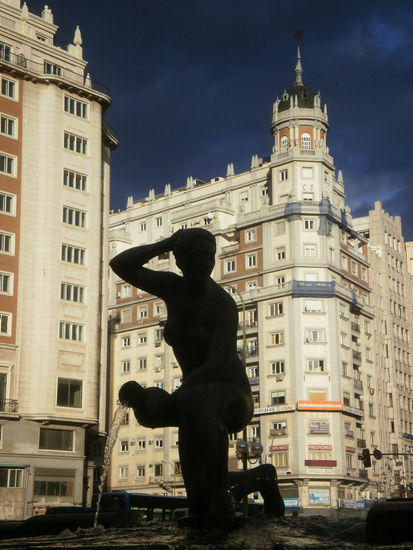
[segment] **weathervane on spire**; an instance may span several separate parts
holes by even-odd
[[[297,64],[295,70],[296,76],[295,85],[303,85],[302,76],[303,71],[301,63],[300,46],[300,41],[301,41],[303,37],[303,30],[297,27],[294,32],[294,37],[297,41]]]

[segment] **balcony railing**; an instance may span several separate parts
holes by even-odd
[[[366,441],[367,440],[363,439],[358,438],[357,441],[357,447],[360,448],[365,448],[366,446]]]
[[[271,429],[270,432],[270,436],[273,437],[277,437],[286,436],[287,434],[287,430],[286,428],[283,428],[279,429]]]
[[[354,382],[354,389],[356,389],[362,391],[363,389],[363,385],[362,381],[358,380],[359,379],[354,379],[353,384]]]
[[[356,350],[352,350],[352,355],[353,359],[360,361],[361,359],[361,352],[355,351]]]
[[[6,399],[4,400],[0,400],[0,412],[13,413],[17,413],[18,411],[18,401],[16,400],[10,399]]]
[[[59,74],[51,74],[45,71],[45,67],[44,63],[38,63],[27,58],[22,54],[14,54],[10,52],[5,55],[0,56],[0,64],[12,66],[27,74],[30,74],[49,80],[53,79],[75,85],[88,88],[108,96],[110,95],[109,88],[103,84],[93,80],[89,77],[85,78],[83,74],[76,73],[64,67],[59,67]]]
[[[360,327],[357,323],[353,322],[351,322],[351,329],[353,332],[360,333]]]
[[[367,470],[360,469],[359,472],[359,477],[363,479],[368,479],[368,474]]]
[[[345,433],[345,437],[350,438],[354,438],[354,431],[352,430],[347,430]]]

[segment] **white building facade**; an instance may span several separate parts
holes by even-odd
[[[246,366],[255,402],[255,413],[246,435],[251,442],[259,440],[264,448],[261,461],[276,465],[282,493],[288,505],[298,505],[309,508],[332,507],[374,497],[374,474],[367,473],[358,457],[366,442],[366,434],[377,431],[375,394],[369,391],[368,382],[372,368],[372,328],[367,241],[353,230],[350,210],[346,207],[342,174],[336,170],[327,145],[328,117],[319,97],[303,84],[301,60],[298,52],[295,82],[289,91],[274,103],[271,131],[273,136],[272,154],[265,158],[253,155],[250,170],[237,174],[229,163],[226,176],[203,182],[190,177],[183,188],[173,190],[166,184],[164,194],[156,196],[152,189],[144,200],[135,201],[129,197],[126,210],[111,215],[109,243],[111,257],[129,247],[156,241],[181,228],[202,226],[211,231],[217,238],[217,261],[212,277],[232,293],[240,309],[239,349],[246,343]],[[171,350],[163,340],[162,329],[166,313],[162,301],[131,287],[112,275],[111,293],[109,297],[111,386],[112,410],[116,406],[118,390],[124,382],[133,379],[146,386],[159,386],[171,392],[179,386],[181,373]],[[177,429],[169,428],[151,431],[138,426],[131,413],[120,430],[118,446],[114,451],[109,482],[110,488],[134,491],[184,493],[177,444]],[[172,253],[150,261],[149,267],[162,270],[176,270]],[[231,437],[229,467],[234,470],[242,467],[235,454],[235,441],[244,435],[234,433]]]
[[[21,519],[54,504],[81,504],[90,501],[96,457],[100,454],[99,443],[105,429],[106,369],[106,301],[110,150],[116,146],[116,139],[104,123],[103,115],[110,102],[108,91],[94,83],[85,72],[86,63],[82,55],[82,36],[77,27],[73,42],[65,50],[55,44],[57,26],[47,6],[36,16],[17,0],[0,1],[0,102],[1,124],[0,147],[0,281],[0,309],[2,318],[0,342],[0,519]]]

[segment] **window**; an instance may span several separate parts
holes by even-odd
[[[81,137],[68,132],[64,132],[64,148],[73,152],[75,152],[83,155],[87,155],[87,143],[88,145],[87,139]]]
[[[143,232],[147,230],[147,225],[146,221],[142,222],[141,221],[139,228],[141,232]]]
[[[283,314],[283,302],[281,301],[277,302],[276,302],[269,304],[269,316],[278,316]]]
[[[278,332],[270,333],[270,345],[280,345],[284,344],[284,333],[285,332],[282,331]]]
[[[310,150],[311,148],[311,138],[310,134],[306,133],[303,133],[301,136],[301,149],[304,150]]]
[[[164,306],[162,302],[156,302],[153,307],[154,316],[159,316],[163,314],[164,310]]]
[[[81,118],[87,118],[88,114],[88,104],[84,102],[69,96],[65,95],[64,98],[64,108],[65,112],[69,113]]]
[[[64,300],[79,303],[84,303],[84,287],[67,283],[61,283],[61,291],[60,296],[62,300]]]
[[[249,198],[248,191],[245,191],[240,193],[240,202],[248,202]]]
[[[288,150],[289,144],[289,140],[287,136],[283,136],[280,141],[281,151],[281,153],[289,151]]]
[[[279,181],[284,181],[288,179],[288,169],[284,169],[279,171]]]
[[[271,393],[271,405],[285,404],[286,400],[285,399],[285,391],[274,391],[272,392]]]
[[[7,78],[3,77],[1,77],[1,95],[6,97],[8,98],[17,99],[17,89],[16,82]]]
[[[368,275],[367,268],[363,266],[361,266],[361,279],[366,282],[368,281]]]
[[[287,428],[287,421],[279,421],[273,423],[273,430],[281,430],[285,431]]]
[[[284,360],[278,360],[280,361],[275,361],[270,363],[270,374],[273,375],[284,374],[285,372],[285,364]]]
[[[58,429],[44,428],[40,427],[39,450],[50,450],[69,451],[73,451],[74,431],[70,430]]]
[[[59,326],[59,338],[63,340],[67,340],[75,342],[83,342],[84,326],[80,324],[70,322],[60,321]]]
[[[10,195],[3,192],[0,192],[0,213],[14,215],[15,213],[15,197],[14,195]]]
[[[13,290],[12,287],[13,279],[13,275],[8,273],[0,272],[0,293],[8,294],[12,294]]]
[[[308,245],[304,245],[304,256],[308,256],[315,257],[317,256],[317,245],[309,244]]]
[[[0,252],[3,253],[13,255],[14,253],[14,241],[15,243],[14,235],[1,232],[0,233]]]
[[[373,418],[375,417],[374,407],[374,403],[369,402],[371,403],[368,404],[369,416]]]
[[[325,361],[322,359],[307,359],[306,366],[306,371],[309,372],[325,372]]]
[[[137,451],[142,451],[146,449],[146,439],[142,438],[141,439],[137,439],[136,443],[136,447]]]
[[[53,480],[49,480],[35,479],[34,484],[34,495],[39,496],[51,497],[51,500],[55,500],[57,496],[58,497],[73,497],[73,481],[56,481],[53,476]]]
[[[161,464],[155,464],[154,467],[154,473],[155,477],[161,477],[163,474],[163,465]]]
[[[177,377],[173,379],[173,389],[174,391],[178,389],[181,385],[182,383],[182,379],[181,377]]]
[[[155,219],[155,223],[156,227],[161,227],[163,222],[162,217],[156,217]]]
[[[280,248],[277,248],[275,252],[275,254],[276,260],[280,261],[285,259],[286,257],[286,252],[284,247]]]
[[[10,62],[11,58],[11,47],[2,43],[0,43],[0,59]]]
[[[147,343],[147,337],[146,333],[139,333],[138,336],[138,345],[142,345]]]
[[[348,367],[348,363],[344,362],[342,362],[342,373],[343,377],[349,377]]]
[[[11,313],[6,313],[0,312],[0,334],[4,336],[9,336],[11,335],[12,317]]]
[[[87,175],[82,174],[68,169],[64,169],[63,176],[63,185],[70,188],[83,191],[87,191]]]
[[[358,276],[358,267],[356,262],[355,261],[351,261],[351,271],[353,275]]]
[[[303,222],[304,231],[305,230],[315,230],[315,220],[313,219],[305,219]]]
[[[155,449],[162,449],[163,447],[163,439],[161,438],[155,438],[154,443]]]
[[[147,366],[147,358],[145,357],[142,357],[138,358],[138,371],[141,371],[146,370]]]
[[[285,276],[277,276],[275,280],[277,286],[283,288],[285,284]]]
[[[60,406],[80,408],[82,407],[82,381],[73,379],[62,378],[58,378],[57,399],[57,405]]]
[[[123,481],[128,479],[128,466],[123,466],[119,467],[119,480]]]
[[[325,341],[324,334],[324,329],[305,329],[305,342],[315,343],[319,342],[323,342]]]
[[[130,416],[128,410],[124,415],[121,424],[121,426],[128,426],[129,424],[129,420]]]
[[[350,406],[350,393],[346,391],[343,391],[343,404],[346,406]]]
[[[122,374],[126,374],[130,373],[130,361],[128,360],[126,360],[121,362],[121,372]]]
[[[251,268],[256,267],[257,263],[257,258],[255,254],[251,254],[246,256],[246,260],[247,268]]]
[[[255,281],[251,281],[246,283],[246,290],[249,291],[253,290],[257,288],[257,282]]]
[[[120,452],[123,453],[127,453],[129,450],[129,441],[127,440],[121,440],[120,443]]]
[[[320,300],[305,300],[304,305],[304,311],[307,313],[321,313],[323,310],[323,302]]]
[[[145,477],[145,467],[141,466],[137,466],[136,469],[136,478],[140,478]]]
[[[12,176],[16,175],[15,174],[16,166],[16,158],[8,155],[4,153],[0,153],[0,173],[6,174]]]
[[[77,227],[82,228],[86,228],[86,212],[76,209],[63,206],[63,223]]]
[[[126,337],[122,337],[121,342],[121,347],[123,348],[130,347],[130,336],[124,336]]]
[[[2,114],[1,116],[0,114],[0,133],[7,136],[14,137],[16,136],[16,119],[10,117]]]
[[[344,332],[340,332],[340,342],[341,346],[348,346],[348,338],[347,333]]]
[[[164,388],[164,382],[162,381],[157,381],[155,382],[154,383],[154,387],[162,389]]]
[[[86,251],[85,249],[69,245],[62,244],[61,253],[61,257],[62,261],[79,265],[85,265],[85,261]]]
[[[44,74],[48,74],[53,75],[62,76],[62,67],[59,66],[55,64],[48,62],[44,61]]]
[[[0,467],[0,487],[13,488],[19,488],[23,487],[23,474],[24,470],[15,468],[8,468]]]
[[[148,315],[148,310],[147,306],[143,306],[138,308],[138,319],[142,320],[143,319],[147,319]]]
[[[248,242],[255,242],[256,240],[256,230],[254,229],[250,230],[247,230],[245,233],[245,241]]]
[[[236,271],[236,261],[235,259],[225,260],[225,272],[227,273]]]
[[[312,201],[314,197],[314,194],[310,192],[303,192],[303,201]]]

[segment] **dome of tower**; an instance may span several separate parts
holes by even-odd
[[[298,107],[303,108],[313,108],[314,104],[314,92],[307,87],[300,83],[294,83],[292,87],[289,91],[284,93],[282,99],[278,105],[278,113],[285,111],[289,109],[291,104],[291,97],[293,97],[293,105],[296,105],[296,100]]]

